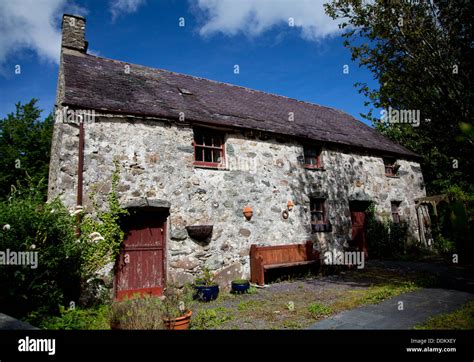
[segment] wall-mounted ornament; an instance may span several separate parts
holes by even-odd
[[[294,205],[293,201],[292,200],[288,200],[287,205],[288,212],[289,211],[291,211],[293,209]]]
[[[243,209],[243,213],[246,219],[249,220],[252,218],[253,214],[253,210],[251,206],[245,206]]]

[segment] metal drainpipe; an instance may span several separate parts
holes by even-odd
[[[77,206],[82,206],[83,200],[83,177],[84,155],[84,124],[81,118],[79,126],[79,138],[78,161],[78,168],[77,191]],[[80,227],[79,227],[81,220],[81,216],[79,212],[77,216],[78,225],[77,234],[80,235]]]

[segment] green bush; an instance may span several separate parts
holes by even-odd
[[[387,217],[385,217],[381,220],[377,220],[375,216],[375,207],[372,203],[367,210],[367,238],[368,246],[370,251],[371,257],[394,258],[402,256],[405,252],[405,244],[408,232],[408,226],[404,223],[395,223]]]
[[[47,203],[43,203],[42,186],[34,186],[30,183],[27,187],[14,188],[8,199],[0,202],[0,251],[6,254],[7,250],[18,252],[37,252],[37,267],[32,269],[32,265],[2,265],[0,276],[0,301],[1,311],[20,318],[32,311],[41,311],[45,313],[57,313],[60,305],[69,305],[69,301],[77,301],[79,296],[80,276],[80,251],[76,240],[74,219],[58,199]]]
[[[162,301],[157,297],[146,295],[142,297],[113,302],[110,308],[110,323],[121,329],[134,330],[140,329],[141,330],[164,329],[163,316],[163,308]]]
[[[441,252],[444,253],[450,253],[455,251],[456,249],[456,243],[453,241],[440,235],[436,237],[435,242],[435,248]]]
[[[76,308],[67,310],[63,307],[60,308],[60,316],[54,316],[46,317],[33,313],[29,316],[28,321],[43,329],[58,330],[101,330],[110,329],[109,316],[109,307],[106,305],[101,305],[96,307],[87,309]]]

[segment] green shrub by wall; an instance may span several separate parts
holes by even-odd
[[[404,223],[395,223],[387,217],[383,217],[382,220],[378,220],[375,216],[375,207],[372,203],[366,211],[367,223],[367,239],[368,247],[371,258],[396,258],[402,256],[405,252],[405,245],[408,233],[408,226]]]
[[[41,310],[47,313],[54,313],[58,311],[59,305],[64,305],[70,301],[78,299],[80,280],[80,253],[75,232],[75,220],[58,199],[44,204],[40,186],[30,185],[13,190],[8,199],[0,202],[0,251],[5,253],[9,250],[15,252],[37,252],[38,258],[36,269],[29,265],[0,265],[0,311],[20,317],[31,311]]]

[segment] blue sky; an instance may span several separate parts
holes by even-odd
[[[142,0],[92,1],[39,0],[42,7],[36,13],[41,16],[23,20],[21,12],[31,12],[38,2],[29,3],[30,0],[4,0],[0,8],[9,23],[0,24],[0,45],[6,44],[0,52],[0,118],[13,111],[17,101],[25,102],[38,97],[40,107],[45,110],[44,115],[53,109],[58,71],[60,22],[62,12],[80,13],[87,18],[86,35],[90,50],[100,56],[230,83],[340,109],[361,120],[360,114],[368,111],[364,104],[364,98],[352,84],[364,81],[375,86],[371,73],[351,62],[349,51],[344,48],[336,24],[325,16],[318,1],[242,0],[238,8],[226,0],[219,3],[215,0],[165,1]],[[344,64],[349,65],[349,74],[342,73]],[[15,74],[15,65],[21,65],[21,74]],[[233,74],[236,63],[240,69],[240,74]],[[185,27],[178,26],[181,16],[185,22]],[[291,27],[287,21],[292,16],[295,26]]]

